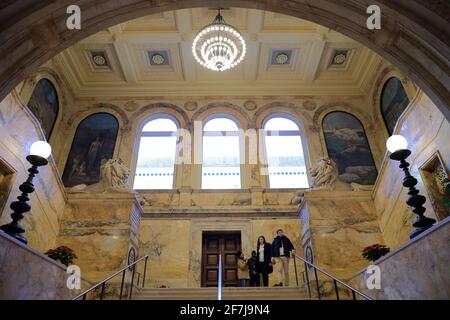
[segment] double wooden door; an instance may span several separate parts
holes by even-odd
[[[222,286],[238,286],[239,283],[237,275],[237,262],[236,253],[241,250],[241,235],[239,231],[219,232],[205,232],[203,234],[202,257],[202,287],[218,287],[218,282],[219,270],[218,266],[219,260],[219,256],[221,256],[222,266]]]

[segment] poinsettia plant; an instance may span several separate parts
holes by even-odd
[[[450,180],[447,178],[446,177],[443,181],[444,187],[444,191],[445,193],[443,201],[442,199],[442,204],[443,204],[449,208],[450,210]]]
[[[366,259],[370,261],[376,261],[376,260],[390,252],[390,248],[389,248],[384,245],[378,244],[374,244],[372,245],[367,247],[363,249],[362,254],[362,256]]]
[[[45,254],[49,257],[53,259],[58,261],[58,260],[62,263],[67,266],[71,265],[73,262],[73,260],[78,258],[77,256],[72,249],[66,246],[60,246],[54,249],[49,249]]]

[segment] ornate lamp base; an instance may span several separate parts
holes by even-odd
[[[419,191],[414,187],[418,183],[417,179],[412,176],[409,171],[409,163],[404,160],[411,154],[411,151],[407,149],[401,149],[403,150],[398,150],[392,153],[389,157],[393,160],[400,161],[400,168],[403,169],[404,175],[403,182],[403,186],[409,188],[408,196],[409,196],[406,202],[411,208],[412,206],[412,211],[417,215],[413,225],[415,229],[410,234],[410,240],[423,232],[432,226],[437,220],[424,216],[424,213],[426,209],[423,205],[426,201],[425,197],[419,194]]]
[[[17,197],[18,201],[12,202],[10,208],[14,211],[11,215],[12,221],[11,223],[0,226],[0,229],[9,235],[26,244],[28,243],[27,239],[22,235],[25,231],[25,228],[19,223],[23,218],[23,214],[31,210],[31,206],[27,202],[29,201],[28,194],[34,192],[34,186],[32,182],[35,175],[40,172],[36,169],[40,166],[48,164],[47,159],[36,155],[30,155],[25,158],[32,164],[32,167],[28,169],[29,174],[28,178],[25,182],[21,184],[19,188],[22,194]]]

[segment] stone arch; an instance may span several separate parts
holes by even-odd
[[[420,86],[444,114],[446,118],[450,119],[448,70],[449,62],[446,54],[449,50],[449,30],[448,26],[450,6],[447,2],[435,0],[431,1],[418,0],[405,2],[374,0],[372,4],[378,5],[383,13],[383,24],[381,30],[369,30],[366,26],[367,12],[367,2],[363,0],[343,0],[338,3],[333,0],[280,1],[264,0],[222,0],[221,6],[252,8],[271,11],[293,16],[314,22],[337,31],[361,43],[378,53],[397,67]],[[41,65],[64,49],[98,31],[125,21],[147,15],[171,10],[206,6],[210,6],[211,2],[204,0],[168,0],[152,1],[142,0],[106,1],[100,5],[94,0],[74,0],[69,4],[80,5],[85,17],[92,17],[83,21],[81,30],[68,30],[65,24],[67,17],[66,10],[67,2],[41,1],[24,4],[12,1],[0,12],[0,39],[4,39],[0,45],[4,63],[0,71],[0,99],[4,98],[19,82],[32,73]]]
[[[246,111],[242,108],[234,104],[227,102],[214,102],[206,105],[200,108],[193,114],[191,119],[192,123],[198,120],[202,120],[208,117],[209,115],[217,113],[228,113],[234,117],[238,122],[238,126],[240,125],[242,129],[246,130],[249,126],[251,124],[251,120]]]
[[[188,129],[191,124],[188,116],[186,112],[181,108],[176,105],[170,103],[158,102],[159,103],[154,103],[141,107],[137,112],[133,114],[130,120],[131,125],[139,127],[142,121],[149,116],[157,113],[170,115],[177,119],[180,128],[184,128]]]
[[[299,127],[306,129],[306,124],[311,122],[311,117],[307,114],[298,112],[299,108],[296,104],[288,102],[279,101],[275,101],[264,105],[255,112],[253,116],[250,124],[256,128],[262,128],[262,124],[265,118],[271,114],[282,113],[290,114],[292,116],[296,119],[296,122]]]
[[[119,107],[115,105],[107,103],[98,103],[89,106],[83,109],[72,114],[68,119],[66,123],[69,129],[75,125],[77,126],[82,120],[92,114],[100,112],[104,112],[113,114],[119,122],[119,128],[126,128],[129,124],[129,120],[127,114]]]
[[[24,105],[28,108],[28,104],[34,90],[36,86],[40,80],[45,79],[49,80],[55,89],[57,94],[58,102],[58,110],[57,115],[54,122],[49,141],[50,144],[57,142],[56,134],[64,126],[62,122],[67,112],[67,108],[68,102],[67,94],[68,90],[61,78],[53,69],[46,67],[40,67],[36,73],[26,79],[23,84],[18,93]],[[30,109],[30,114],[32,114],[34,122],[39,123],[34,115]]]

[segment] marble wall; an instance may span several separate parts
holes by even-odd
[[[435,213],[430,201],[429,195],[424,185],[419,169],[430,157],[438,151],[440,155],[448,173],[450,154],[450,145],[447,140],[450,135],[450,124],[443,115],[425,94],[418,92],[405,112],[401,117],[395,129],[395,133],[403,135],[408,141],[408,147],[413,152],[407,160],[411,165],[411,174],[415,176],[419,182],[417,186],[421,194],[427,197],[426,208],[426,215],[436,219]],[[398,168],[398,162],[390,160],[386,153],[373,194],[376,211],[379,218],[380,227],[387,245],[392,248],[396,248],[409,239],[409,234],[412,230],[412,220],[415,216],[405,202],[407,195],[407,189],[403,187],[401,182],[403,177],[402,170]]]
[[[60,232],[57,239],[57,244],[66,245],[73,249],[79,257],[77,262],[83,274],[90,279],[98,281],[110,275],[128,264],[128,251],[133,246],[138,253],[139,226],[141,214],[141,207],[137,202],[133,193],[129,192],[95,194],[91,193],[69,193]]]
[[[450,241],[450,218],[448,217],[439,224],[413,239],[408,241],[392,252],[372,263],[380,268],[381,289],[368,289],[366,280],[372,273],[367,273],[363,270],[349,280],[350,284],[367,295],[375,299],[400,300],[410,299],[413,300],[419,299],[434,300],[448,300],[450,297],[450,275],[448,271],[448,267],[450,263],[449,247]]]
[[[67,288],[66,283],[69,275],[66,271],[66,266],[49,258],[38,251],[22,243],[0,231],[0,300],[53,300],[70,299],[76,296],[83,290],[94,284],[88,280],[84,279],[82,274],[81,286],[80,290]]]
[[[140,255],[149,254],[150,258],[147,271],[146,287],[156,287],[164,285],[174,288],[192,287],[201,287],[201,271],[202,231],[240,231],[242,251],[248,256],[255,249],[258,236],[264,235],[269,243],[273,239],[276,229],[281,227],[296,247],[300,249],[300,225],[297,217],[275,218],[262,218],[226,217],[226,213],[221,217],[191,218],[144,218],[141,222]],[[291,286],[295,284],[294,264],[291,260],[290,267],[290,280]],[[276,281],[273,276],[269,276],[270,286]]]
[[[308,256],[306,248],[311,246],[313,259],[313,263],[323,268],[335,276],[342,279],[347,278],[363,267],[367,266],[367,262],[361,255],[363,248],[374,243],[384,243],[379,227],[376,212],[370,191],[338,191],[314,190],[305,193],[304,204],[300,211],[301,227],[301,242],[304,252],[304,256]]]
[[[10,192],[5,198],[6,202],[0,214],[0,225],[11,222],[10,215],[12,211],[9,207],[10,203],[15,201],[20,192],[18,188],[28,177],[27,169],[31,166],[25,159],[33,142],[44,139],[42,131],[35,117],[28,109],[14,89],[0,104],[0,160],[8,165],[15,173],[9,188]],[[54,246],[59,230],[59,225],[66,199],[65,190],[60,179],[60,174],[55,164],[54,158],[50,156],[48,165],[39,168],[39,173],[34,181],[36,191],[30,195],[31,212],[26,213],[22,223],[27,230],[25,234],[31,247],[44,252]]]

